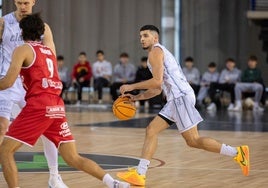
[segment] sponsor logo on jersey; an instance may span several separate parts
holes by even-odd
[[[71,131],[70,130],[67,122],[65,122],[60,125],[61,129],[61,131],[59,131],[59,135],[63,137],[66,137],[71,135]]]
[[[62,128],[60,129],[64,129],[62,130],[67,129],[70,127],[68,127],[68,123],[66,122],[65,122],[63,123],[62,123],[60,127]]]
[[[46,109],[46,115],[47,117],[56,118],[60,118],[65,117],[65,110],[64,106],[47,106]]]
[[[50,79],[44,78],[42,80],[42,87],[46,89],[46,88],[50,87],[56,89],[62,89],[62,82],[60,81],[54,81]]]

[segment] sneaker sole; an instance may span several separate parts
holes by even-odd
[[[133,181],[130,179],[122,177],[125,175],[122,173],[117,173],[116,176],[126,182],[130,183],[131,185],[140,186],[145,186],[145,183],[138,183],[134,181]]]
[[[250,161],[249,152],[249,148],[247,145],[246,147],[242,147],[243,151],[245,154],[246,159],[248,163],[248,164],[245,168],[244,167],[245,171],[244,175],[247,176],[249,175],[250,167]],[[244,173],[244,170],[243,171]]]

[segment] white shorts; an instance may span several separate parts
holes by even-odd
[[[17,78],[13,86],[12,87],[5,90],[1,90],[0,93],[0,116],[10,120],[13,107],[16,111],[16,113],[14,113],[13,112],[12,118],[14,118],[15,114],[17,115],[18,111],[18,107],[21,108],[23,108],[24,107],[26,103],[24,99],[26,93],[23,87],[22,82],[20,78]]]
[[[196,99],[194,94],[188,94],[184,96],[183,96],[167,102],[167,103],[159,113],[160,118],[161,117],[170,124],[172,121],[176,124],[178,129],[180,133],[182,133],[192,128],[202,121],[203,121],[203,119],[198,112],[195,107],[195,103]]]

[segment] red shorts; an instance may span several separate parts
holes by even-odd
[[[56,145],[56,147],[59,147],[60,143],[69,142],[75,141],[69,128],[65,115],[65,111],[64,104],[62,100],[59,96],[46,94],[35,96],[28,99],[26,105],[21,112],[13,122],[10,126],[6,136],[28,145],[33,146],[41,135],[44,135]]]

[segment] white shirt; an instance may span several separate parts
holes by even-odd
[[[187,81],[186,78],[183,73],[181,67],[172,54],[165,47],[158,43],[154,45],[154,47],[158,47],[162,49],[164,54],[164,68],[163,81],[162,88],[167,99],[167,101],[173,100],[174,99],[188,94],[189,93],[193,93],[193,90]],[[148,59],[148,66],[151,71],[152,71],[152,67]]]
[[[4,20],[4,30],[2,36],[2,42],[0,45],[0,75],[2,76],[6,75],[7,72],[10,66],[11,61],[13,52],[15,48],[23,44],[24,44],[24,42],[21,35],[21,30],[19,26],[19,23],[16,18],[14,12],[13,12],[3,16]]]
[[[105,76],[105,75],[112,76],[112,67],[111,63],[105,60],[101,62],[99,61],[97,61],[93,63],[93,74],[94,78],[97,78]]]

